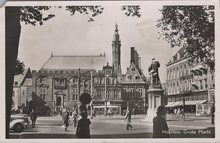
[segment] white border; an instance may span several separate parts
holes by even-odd
[[[219,17],[220,19],[219,8],[219,0],[197,0],[191,1],[187,0],[183,1],[162,1],[156,0],[154,1],[52,1],[19,1],[21,2],[13,1],[7,2],[4,6],[0,8],[0,65],[0,93],[0,98],[1,96],[0,103],[0,141],[7,142],[34,142],[32,143],[39,142],[48,142],[46,143],[55,142],[69,142],[125,142],[129,142],[133,143],[144,142],[149,142],[153,143],[158,142],[168,142],[172,143],[181,142],[197,142],[201,143],[204,142],[206,143],[220,141],[220,137],[216,135],[220,132],[220,126],[219,128],[220,123],[216,123],[220,120],[220,112],[219,108],[220,98],[218,95],[220,92],[218,88],[220,84],[219,83],[220,74],[218,73],[219,67],[220,55],[219,42],[220,30],[219,26],[220,24]],[[108,4],[115,5],[123,5],[136,4],[134,5],[142,4],[155,5],[159,3],[163,3],[165,5],[215,5],[215,36],[216,46],[215,44],[216,50],[216,68],[215,77],[216,87],[215,96],[216,104],[215,133],[216,137],[213,139],[202,139],[204,138],[196,139],[191,139],[187,138],[181,139],[128,139],[90,139],[86,140],[68,139],[27,139],[23,140],[23,139],[18,140],[12,139],[5,139],[5,22],[4,24],[5,18],[5,6],[35,6],[33,5],[42,6],[56,6],[79,5],[110,5]]]

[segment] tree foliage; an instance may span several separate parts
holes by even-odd
[[[20,20],[26,24],[30,24],[35,26],[37,22],[38,23],[41,25],[43,24],[43,22],[48,20],[53,17],[55,17],[55,15],[54,14],[50,14],[44,17],[43,12],[44,11],[48,10],[52,7],[46,6],[28,6],[24,7],[21,7],[21,9]]]
[[[71,15],[73,15],[77,12],[81,14],[85,14],[88,15],[89,19],[88,22],[90,22],[94,21],[94,17],[98,15],[103,13],[104,8],[101,6],[68,6],[67,5],[66,10],[70,11]]]
[[[20,20],[26,24],[30,24],[35,26],[37,24],[43,25],[43,22],[48,20],[56,16],[53,14],[49,14],[47,15],[43,14],[43,12],[48,10],[51,9],[51,6],[24,6],[26,7],[21,7]],[[64,9],[71,13],[71,15],[73,15],[77,12],[81,14],[83,14],[88,15],[89,19],[88,18],[88,22],[94,21],[94,17],[102,13],[103,13],[104,8],[100,6],[68,6]],[[57,8],[63,8],[60,6],[54,6]]]
[[[24,63],[17,59],[16,62],[15,72],[14,75],[22,74],[24,70],[25,65],[24,64]]]
[[[139,5],[125,5],[123,6],[122,7],[122,11],[125,11],[125,15],[128,16],[137,17],[141,17],[140,10],[141,9]]]
[[[214,15],[214,6],[164,6],[161,10],[162,16],[158,21],[157,28],[158,26],[161,30],[159,33],[159,37],[170,43],[171,47],[175,47],[176,46],[181,47],[185,47],[188,56],[191,61],[195,62],[199,62],[203,61],[203,63],[208,65],[212,68],[214,68],[215,54],[215,43],[214,45],[215,40],[214,27],[215,22]]]

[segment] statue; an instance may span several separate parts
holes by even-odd
[[[152,58],[152,62],[149,68],[148,69],[148,70],[150,74],[150,76],[151,86],[160,85],[160,81],[158,69],[159,69],[160,65],[159,61],[156,61],[155,58]]]

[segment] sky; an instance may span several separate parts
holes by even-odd
[[[39,70],[50,57],[52,52],[55,55],[97,55],[105,53],[110,66],[112,63],[112,45],[111,47],[116,22],[118,26],[121,42],[121,60],[122,72],[126,74],[126,69],[130,64],[130,47],[135,47],[141,58],[141,68],[145,76],[150,76],[147,70],[150,65],[152,57],[154,57],[160,62],[161,66],[159,70],[160,77],[162,82],[166,82],[166,65],[179,48],[171,48],[167,42],[161,39],[158,39],[160,29],[156,27],[157,21],[161,16],[160,10],[163,6],[158,4],[153,5],[149,5],[145,4],[141,4],[141,18],[133,17],[127,17],[121,9],[121,5],[102,5],[104,8],[104,12],[94,18],[94,22],[88,22],[88,15],[79,14],[71,15],[69,11],[62,9],[53,8],[45,13],[52,13],[56,15],[55,17],[45,22],[42,26],[36,25],[36,26],[21,24],[22,25],[18,57],[25,64],[25,68],[30,68],[33,70]]]

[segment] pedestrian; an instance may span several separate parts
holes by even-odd
[[[177,113],[177,109],[175,107],[174,112],[175,116]]]
[[[76,135],[77,138],[91,138],[90,133],[90,127],[89,127],[91,123],[91,121],[86,117],[88,117],[87,112],[86,110],[82,110],[81,113],[82,118],[80,119],[77,126]]]
[[[157,110],[157,116],[153,118],[153,138],[169,138],[169,131],[166,120],[166,114],[165,107],[163,106],[159,106]]]
[[[108,111],[108,115],[110,119],[111,117],[111,109],[109,107]]]
[[[66,132],[69,125],[69,113],[70,112],[66,111],[65,110],[63,118],[64,117],[63,119]]]
[[[128,109],[126,113],[125,119],[126,121],[126,128],[127,130],[132,129],[131,120],[131,111]]]
[[[36,124],[37,114],[33,108],[30,114],[30,118],[32,122],[32,127],[34,128]]]
[[[178,108],[177,111],[177,117],[180,118],[180,114],[181,114],[180,108]]]
[[[73,118],[73,126],[76,127],[77,125],[77,119],[78,115],[77,114],[76,109],[75,109],[72,114]]]

